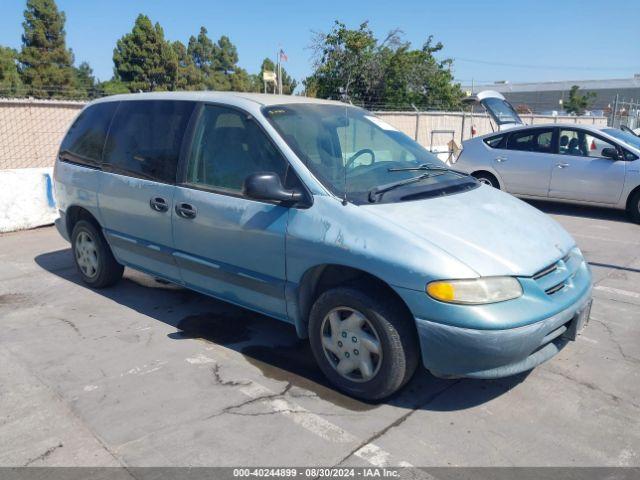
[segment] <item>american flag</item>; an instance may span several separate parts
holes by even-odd
[[[279,53],[280,61],[288,61],[288,57],[282,49],[280,49]]]

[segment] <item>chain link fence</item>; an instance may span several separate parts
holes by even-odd
[[[635,99],[627,100],[616,97],[612,103],[612,107],[609,117],[609,125],[618,128],[625,126],[633,130],[639,128],[640,128],[640,99]]]
[[[53,166],[58,148],[67,129],[86,101],[74,100],[0,99],[0,170]],[[474,135],[482,135],[493,131],[493,126],[485,113],[438,111],[438,106],[402,106],[383,104],[376,104],[370,109],[387,122],[417,141],[426,148],[437,153],[452,153],[461,147],[462,142]],[[548,116],[529,114],[520,114],[524,121],[529,124],[552,123],[570,123],[603,126],[607,124],[607,117]],[[618,123],[632,121],[637,123],[638,106],[632,107],[621,101],[617,118]],[[427,108],[434,108],[427,111],[423,110]],[[627,112],[626,117],[621,114]]]
[[[20,99],[0,99],[0,170],[24,168],[47,167],[53,166],[56,154],[63,136],[73,120],[85,103],[74,101],[55,101]]]

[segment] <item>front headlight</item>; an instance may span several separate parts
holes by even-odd
[[[427,293],[433,298],[437,300],[449,303],[464,304],[483,304],[500,302],[516,298],[521,296],[523,292],[520,283],[516,278],[510,277],[485,277],[487,278],[436,281],[429,283],[426,288]]]

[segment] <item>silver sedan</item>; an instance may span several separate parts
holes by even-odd
[[[571,124],[549,124],[551,125],[522,126],[474,138],[463,142],[463,150],[455,163],[454,168],[470,173],[481,182],[524,198],[547,200],[602,206],[627,210],[634,221],[640,223],[640,138],[622,130],[605,127],[601,128]]]

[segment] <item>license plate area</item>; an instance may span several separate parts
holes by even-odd
[[[589,320],[592,303],[591,299],[581,310],[577,313],[569,324],[567,331],[562,335],[562,337],[572,341],[575,341],[577,337],[581,332],[588,322]]]

